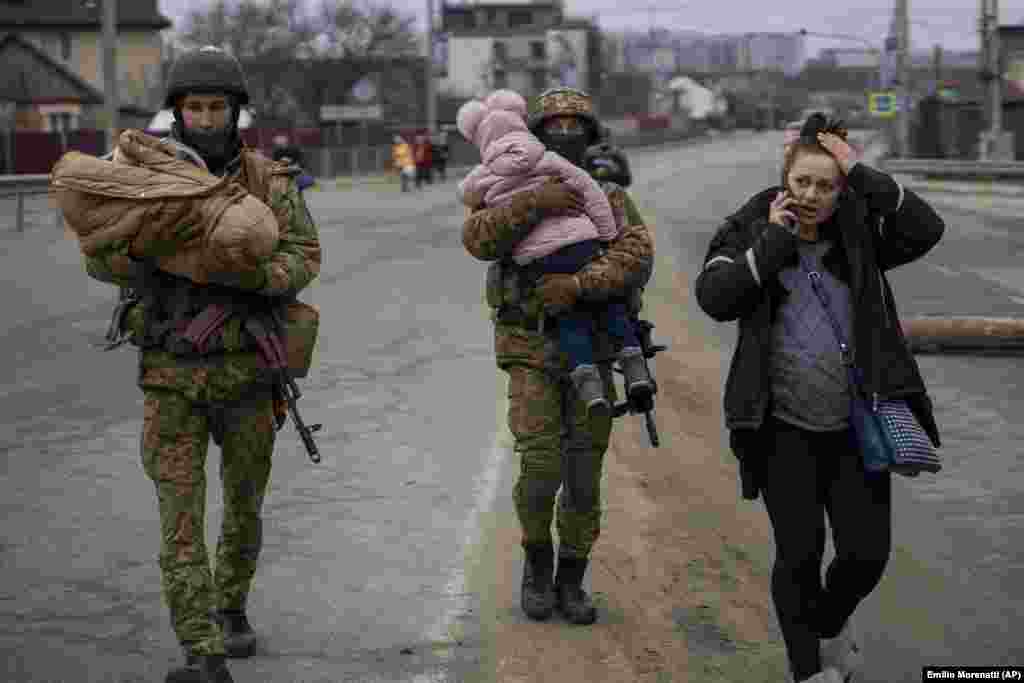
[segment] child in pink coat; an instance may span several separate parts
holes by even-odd
[[[553,177],[560,179],[583,198],[585,214],[546,216],[514,249],[511,258],[534,278],[551,273],[575,273],[601,252],[601,245],[616,238],[625,217],[614,211],[604,191],[587,172],[547,148],[529,130],[525,122],[527,106],[523,97],[511,90],[497,90],[483,101],[473,100],[464,104],[458,112],[457,125],[460,133],[480,149],[482,163],[472,169],[458,187],[459,198],[470,208],[505,205],[518,193],[535,189]],[[595,364],[592,335],[597,311],[589,305],[586,310],[581,307],[559,314],[556,318],[561,349],[569,356],[570,375],[590,414],[608,414],[610,408]],[[624,367],[636,368],[641,353],[640,344],[624,302],[614,301],[604,307],[608,333],[623,345],[620,360]],[[642,373],[628,372],[626,390],[631,397],[652,387],[644,365]]]

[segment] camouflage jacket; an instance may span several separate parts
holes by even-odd
[[[628,290],[645,286],[652,273],[654,254],[653,239],[633,201],[625,190],[613,183],[601,183],[618,215],[626,217],[619,237],[610,243],[602,256],[590,262],[578,272],[583,300],[597,302],[624,293]],[[541,219],[534,192],[524,192],[514,198],[508,205],[477,210],[466,218],[462,233],[463,244],[470,254],[483,261],[498,261],[508,256],[519,240],[523,239]],[[564,354],[559,354],[551,336],[519,326],[497,322],[495,326],[495,345],[498,365],[502,367],[519,362],[533,365],[565,367]],[[541,310],[540,302],[534,299],[519,303],[524,310],[534,312]]]
[[[243,149],[236,165],[229,170],[234,179],[271,208],[279,222],[280,238],[277,248],[252,275],[237,280],[230,285],[240,290],[269,297],[292,298],[319,274],[321,259],[318,231],[293,177],[276,183],[271,178],[272,161],[253,150]],[[270,381],[256,353],[243,342],[242,320],[232,316],[223,327],[223,351],[200,357],[181,357],[159,349],[145,349],[140,354],[139,385],[144,388],[163,388],[179,391],[195,401],[227,401],[239,399],[253,384]],[[84,259],[87,272],[94,279],[124,287],[133,287],[142,264],[129,255],[130,242],[125,241],[112,244],[102,251]],[[145,316],[144,304],[137,304],[126,315],[125,327],[132,336],[141,337]]]

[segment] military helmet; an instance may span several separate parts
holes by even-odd
[[[178,97],[191,92],[226,92],[236,97],[241,107],[249,103],[249,95],[242,68],[237,59],[219,47],[208,45],[184,54],[176,60],[171,68],[167,83],[165,108],[173,108]]]
[[[528,127],[535,135],[539,134],[545,122],[549,119],[556,116],[576,116],[587,123],[595,137],[599,134],[600,127],[593,111],[592,99],[588,94],[580,90],[566,87],[554,87],[543,92],[533,101],[527,120]]]

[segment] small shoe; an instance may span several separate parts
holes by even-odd
[[[604,383],[596,366],[590,364],[578,365],[570,374],[570,377],[580,400],[585,404],[589,418],[610,416],[610,405],[604,393]]]
[[[851,615],[836,638],[820,639],[820,656],[823,667],[827,668],[831,667],[838,671],[844,683],[848,683],[859,670],[863,664],[863,655],[860,645],[860,641]]]
[[[654,387],[641,348],[625,348],[619,355],[619,361],[623,374],[627,396],[633,401],[642,402],[649,398],[654,392]]]

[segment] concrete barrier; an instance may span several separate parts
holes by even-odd
[[[1024,320],[1012,318],[924,316],[902,320],[903,331],[913,353],[984,353],[1017,355],[1024,353]]]

